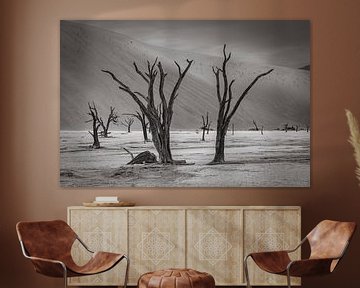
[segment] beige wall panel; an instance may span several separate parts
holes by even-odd
[[[242,260],[243,256],[242,249],[242,210],[187,210],[187,267],[201,271],[205,271],[213,275],[217,285],[239,285],[242,281]]]
[[[70,225],[88,247],[94,251],[102,251],[120,253],[127,253],[127,215],[125,209],[74,209],[69,209],[68,220]],[[91,276],[69,278],[69,285],[122,285],[124,280],[126,261],[122,261],[115,267],[107,272]],[[72,253],[75,261],[82,264],[86,263],[89,258],[89,254],[78,241],[73,245]]]
[[[129,210],[129,256],[131,260],[131,266],[129,280],[130,284],[136,284],[140,275],[146,272],[167,268],[181,268],[185,267],[185,210],[173,210],[155,209],[153,210],[145,209],[143,210]]]
[[[300,220],[301,218],[300,209],[265,209],[253,210],[244,210],[244,249],[245,255],[252,252],[269,251],[289,249],[295,248],[301,242]],[[250,258],[249,261],[249,271],[250,281],[252,285],[286,285],[286,277],[267,273],[258,268]],[[292,258],[300,259],[300,248],[297,252],[291,254]],[[292,278],[292,284],[300,284],[300,280],[297,278]]]

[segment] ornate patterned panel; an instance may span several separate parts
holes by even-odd
[[[300,219],[300,210],[281,209],[271,210],[264,209],[260,210],[244,210],[244,251],[245,255],[252,252],[281,250],[294,248],[301,242]],[[286,277],[267,273],[258,268],[250,258],[249,261],[249,271],[250,281],[252,285],[286,285]],[[292,253],[292,258],[299,259],[301,254],[299,249],[296,253]],[[292,284],[301,284],[298,278],[292,278]]]
[[[68,209],[68,221],[73,228],[88,245],[94,250],[103,250],[127,253],[131,259],[129,284],[136,285],[139,276],[146,272],[166,268],[181,268],[186,267],[208,272],[215,277],[217,285],[244,285],[243,268],[243,256],[250,252],[291,248],[300,242],[300,209],[296,207],[246,207],[239,206],[230,208],[224,207],[160,207],[108,208],[94,208],[72,207]],[[104,286],[109,285],[122,285],[125,263],[121,263],[117,269],[91,277],[75,278],[70,280],[70,285]],[[249,261],[252,284],[272,286],[282,285],[286,283],[286,278],[265,273],[256,267]],[[73,248],[73,254],[76,261],[80,264],[86,262],[88,255],[77,243]],[[293,284],[300,284],[297,279]],[[301,257],[299,252],[296,257]]]
[[[242,250],[242,213],[241,209],[237,210],[222,210],[187,210],[187,266],[196,270],[208,272],[214,276],[217,285],[237,285],[243,282],[242,277],[242,261],[243,257]]]
[[[103,251],[121,253],[127,253],[127,214],[125,209],[103,209],[86,209],[70,210],[68,217],[70,225],[89,248],[94,251]],[[123,261],[110,271],[92,276],[79,277],[69,278],[69,285],[122,285],[124,280],[125,266],[125,261]],[[72,254],[75,261],[80,264],[86,263],[89,258],[89,253],[77,242],[73,245]]]
[[[129,254],[131,261],[131,266],[129,280],[131,284],[136,284],[140,275],[146,272],[151,271],[168,268],[185,268],[185,210],[165,210],[135,209],[129,211]]]

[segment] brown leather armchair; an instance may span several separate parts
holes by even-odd
[[[258,266],[263,270],[270,273],[282,275],[286,275],[287,279],[288,287],[291,288],[290,276],[299,277],[321,275],[328,274],[334,271],[335,268],[343,256],[356,229],[356,223],[352,222],[341,222],[328,220],[324,220],[317,225],[301,242],[297,247],[291,250],[281,251],[275,251],[251,253],[244,258],[244,269],[247,287],[251,287],[249,279],[247,261],[250,256]],[[309,243],[311,251],[310,257],[306,259],[292,261],[288,254],[295,251],[307,241]]]
[[[67,287],[67,277],[73,277],[86,276],[101,273],[111,269],[124,259],[127,261],[126,271],[124,284],[124,288],[126,288],[128,276],[129,260],[125,254],[120,254],[105,252],[94,252],[89,249],[67,223],[61,220],[56,220],[52,221],[28,222],[21,222],[17,223],[16,228],[21,247],[23,254],[26,258],[30,259],[36,271],[46,276],[64,278],[64,286]],[[71,247],[77,239],[92,256],[90,260],[83,266],[78,266],[74,261],[71,255]]]

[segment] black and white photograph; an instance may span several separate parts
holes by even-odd
[[[311,133],[310,90],[310,22],[302,20],[118,20],[61,20],[60,25],[60,186],[65,187],[310,187],[310,137]]]

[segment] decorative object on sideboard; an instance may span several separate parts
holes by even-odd
[[[128,207],[135,206],[135,203],[133,202],[124,201],[120,201],[117,196],[97,196],[93,202],[85,202],[84,201],[83,206],[90,207]]]
[[[248,263],[248,258],[252,258],[259,268],[269,273],[287,276],[287,280],[288,288],[291,288],[291,277],[297,277],[316,276],[329,274],[333,272],[337,265],[344,255],[355,231],[356,227],[356,222],[344,222],[325,220],[319,223],[294,249],[277,251],[267,251],[251,253],[246,256],[244,260],[244,272],[248,288],[251,288],[249,276]],[[305,242],[309,243],[311,251],[309,259],[291,260],[290,255],[301,247]]]
[[[357,164],[356,171],[355,169],[356,176],[359,181],[359,186],[360,184],[360,136],[359,125],[357,120],[350,110],[346,110],[346,114],[348,122],[348,124],[350,132],[349,142],[350,142],[354,149],[354,157]]]
[[[94,203],[119,203],[119,200],[117,196],[97,196],[96,198],[95,196],[95,201],[92,202]]]

